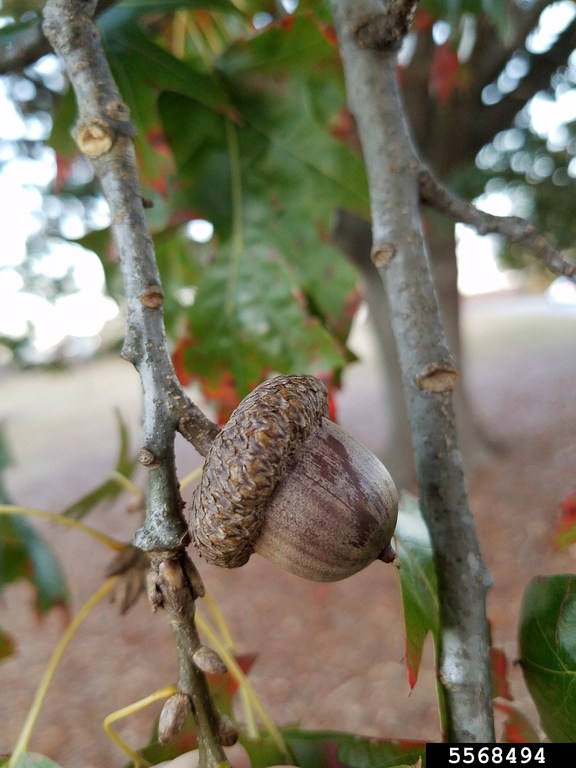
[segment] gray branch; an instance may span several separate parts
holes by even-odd
[[[194,600],[199,594],[195,575],[182,551],[189,540],[175,464],[174,436],[182,421],[186,423],[186,436],[193,441],[200,453],[205,453],[218,428],[191,403],[180,386],[169,355],[163,320],[163,294],[151,236],[146,222],[133,141],[134,128],[113,78],[92,18],[97,5],[96,0],[48,0],[44,10],[43,32],[62,59],[75,92],[79,115],[72,133],[80,150],[92,162],[111,210],[112,228],[123,276],[127,309],[127,330],[122,354],[139,371],[143,393],[143,446],[139,453],[140,462],[149,468],[146,521],[134,538],[135,545],[151,553],[154,566],[153,606],[165,608],[172,624],[180,616],[175,635],[180,665],[180,684],[183,694],[189,696],[198,729],[201,766],[228,765],[222,748],[217,718],[201,673],[192,657],[195,649],[189,641],[194,623]],[[189,629],[182,631],[183,622]]]
[[[0,75],[19,71],[33,64],[42,57],[53,51],[43,31],[41,22],[33,25],[16,39],[0,47]],[[119,0],[99,0],[95,13],[96,17]]]
[[[51,52],[51,48],[42,31],[40,24],[33,26],[20,36],[17,41],[13,41],[0,47],[0,75],[16,72],[25,68]]]
[[[387,292],[400,359],[405,394],[411,425],[421,507],[430,530],[438,579],[440,619],[438,678],[446,704],[446,738],[453,742],[492,742],[494,738],[486,609],[486,593],[490,582],[481,555],[465,486],[461,457],[457,442],[451,392],[457,375],[440,321],[419,215],[419,176],[421,165],[410,142],[396,82],[396,53],[377,43],[371,48],[359,47],[355,31],[370,18],[395,13],[397,5],[377,0],[331,0],[343,60],[349,105],[356,118],[369,179],[373,234],[372,258],[379,270]]]
[[[422,170],[420,174],[420,194],[423,202],[450,217],[455,221],[471,226],[481,235],[492,234],[500,235],[510,242],[518,244],[529,252],[555,274],[574,278],[576,274],[576,265],[565,260],[535,228],[530,222],[520,217],[511,216],[507,217],[496,216],[480,210],[471,203],[453,194],[427,170]]]
[[[152,240],[145,216],[133,140],[134,128],[113,78],[92,18],[97,3],[72,0],[51,0],[45,7],[43,28],[54,49],[63,59],[76,95],[79,113],[73,135],[80,150],[93,164],[112,214],[112,229],[123,275],[127,310],[127,329],[122,355],[134,365],[140,374],[144,399],[143,410],[143,448],[140,452],[141,462],[149,468],[149,496],[146,522],[143,529],[137,533],[135,544],[148,551],[163,551],[182,545],[187,529],[182,513],[174,457],[174,434],[181,422],[186,423],[186,436],[203,456],[218,429],[189,399],[179,383],[170,358],[163,320],[163,293]]]

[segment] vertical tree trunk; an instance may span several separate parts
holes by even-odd
[[[447,740],[457,742],[490,742],[494,740],[486,598],[489,581],[481,556],[467,496],[457,439],[451,392],[455,382],[455,371],[442,328],[420,221],[419,161],[410,142],[396,78],[396,49],[407,30],[412,6],[401,2],[331,0],[344,68],[349,105],[356,119],[368,176],[372,213],[373,248],[371,256],[385,283],[399,355],[412,434],[421,508],[431,532],[438,581],[440,614],[438,678],[446,703]]]

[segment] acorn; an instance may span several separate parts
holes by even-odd
[[[377,559],[398,563],[390,543],[397,520],[398,494],[390,474],[376,456],[327,417],[328,405],[326,388],[317,378],[306,375],[276,376],[260,384],[241,402],[214,440],[206,457],[200,481],[193,494],[189,524],[192,539],[201,556],[211,563],[228,568],[243,566],[254,551],[289,572],[311,580],[324,582],[341,580],[359,571]]]

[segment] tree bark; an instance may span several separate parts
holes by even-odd
[[[73,136],[80,150],[92,163],[111,211],[113,231],[123,277],[127,310],[127,326],[122,355],[134,365],[140,376],[143,395],[143,445],[138,455],[140,462],[148,468],[148,490],[145,523],[135,534],[134,544],[150,554],[149,597],[153,610],[164,608],[173,627],[179,662],[179,691],[190,699],[198,735],[200,768],[223,768],[230,765],[223,750],[219,714],[211,697],[203,672],[193,658],[200,643],[194,622],[194,601],[204,593],[201,579],[184,550],[189,540],[176,468],[174,445],[175,434],[181,422],[186,421],[186,433],[203,455],[219,429],[189,399],[180,386],[168,352],[163,315],[163,293],[151,235],[146,220],[133,141],[135,130],[107,62],[93,18],[97,0],[48,0],[44,8],[43,31],[55,51],[63,60],[76,96],[79,113]]]
[[[371,200],[373,240],[372,258],[382,277],[392,312],[392,324],[397,343],[412,434],[421,508],[431,532],[438,581],[440,612],[440,631],[438,641],[438,679],[446,701],[447,740],[454,742],[490,742],[494,741],[486,599],[489,580],[481,556],[467,496],[458,444],[451,393],[457,376],[441,323],[419,216],[419,162],[410,143],[396,78],[397,48],[406,31],[413,6],[398,2],[332,0],[332,7],[343,61],[349,105],[356,119],[367,168]]]

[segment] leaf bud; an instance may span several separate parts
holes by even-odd
[[[189,697],[183,693],[178,692],[166,700],[162,709],[159,720],[158,729],[158,739],[161,744],[165,744],[180,732],[191,712],[191,703]]]

